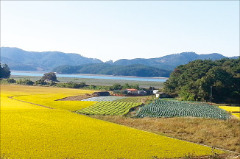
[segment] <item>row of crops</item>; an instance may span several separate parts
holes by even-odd
[[[230,118],[231,115],[227,112],[215,106],[210,105],[205,103],[194,103],[186,102],[174,101],[170,101],[158,99],[151,103],[141,108],[137,114],[137,117],[141,118],[146,117],[184,117],[189,116],[194,117],[211,118],[222,119],[226,119]]]
[[[78,113],[90,115],[123,115],[128,113],[131,108],[136,107],[142,104],[143,103],[125,102],[118,102],[102,101],[104,102],[99,102],[89,107],[76,111]]]
[[[116,100],[117,101],[121,102],[119,101],[124,102],[134,102],[138,103],[141,102],[143,97],[129,97],[125,98]]]

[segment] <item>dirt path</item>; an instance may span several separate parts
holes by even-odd
[[[60,99],[54,100],[57,101],[81,101],[81,100],[93,97],[95,96],[88,94],[84,94],[86,95],[71,96],[70,96]]]
[[[7,98],[14,100],[26,103],[31,104],[38,106],[39,106],[50,109],[56,109],[51,107],[50,107],[38,104],[34,103],[21,100],[13,98],[18,96],[10,96]],[[25,96],[23,95],[17,95],[20,96]]]

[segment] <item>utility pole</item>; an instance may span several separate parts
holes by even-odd
[[[212,102],[212,86],[210,86],[210,102]]]

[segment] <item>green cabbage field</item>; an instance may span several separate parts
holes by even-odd
[[[158,99],[151,103],[141,108],[137,114],[137,117],[141,118],[146,117],[184,117],[188,116],[193,117],[212,118],[221,119],[226,119],[230,118],[231,115],[226,111],[221,109],[216,106],[210,105],[206,103],[196,102],[188,102],[174,101],[170,101]]]

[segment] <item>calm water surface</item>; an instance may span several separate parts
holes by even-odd
[[[149,81],[160,82],[164,82],[168,79],[166,78],[153,78],[137,77],[128,77],[116,76],[112,76],[96,75],[92,75],[70,74],[57,74],[57,77],[62,77],[79,78],[96,79],[104,79],[119,80],[123,80],[140,81]],[[11,75],[24,76],[43,76],[44,73],[42,72],[23,72],[15,71],[11,71]]]

